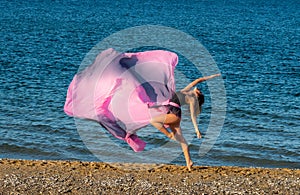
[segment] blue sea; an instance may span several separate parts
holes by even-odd
[[[125,158],[115,151],[121,148],[134,157],[131,160],[141,163],[167,163],[185,165],[183,154],[177,151],[181,145],[167,150],[159,146],[168,142],[166,137],[150,126],[137,132],[147,143],[146,152],[153,149],[157,153],[166,153],[158,158],[143,152],[136,154],[124,143],[109,137],[101,127],[95,123],[97,130],[88,138],[93,138],[93,142],[102,144],[97,153],[89,147],[88,141],[79,133],[77,121],[66,115],[63,110],[68,85],[78,70],[82,62],[93,47],[110,35],[129,28],[147,25],[168,27],[190,35],[202,44],[213,58],[222,76],[226,93],[226,113],[224,122],[213,146],[205,155],[198,155],[202,144],[207,138],[207,131],[211,117],[211,101],[209,88],[204,82],[201,87],[206,96],[203,112],[198,119],[203,136],[201,140],[195,139],[192,123],[186,120],[182,126],[184,136],[191,137],[190,144],[191,156],[196,165],[221,166],[273,167],[300,168],[300,10],[299,0],[272,0],[268,1],[248,0],[202,0],[196,1],[156,0],[139,2],[135,1],[75,1],[71,0],[19,1],[1,0],[0,5],[1,10],[0,47],[0,158],[58,160],[103,161],[126,162]],[[178,68],[188,69],[190,62],[181,55]],[[173,153],[177,155],[166,162],[166,156]],[[196,79],[200,75],[189,73],[190,79]]]

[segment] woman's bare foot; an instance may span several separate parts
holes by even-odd
[[[173,132],[169,132],[168,136],[171,140],[175,140],[176,142],[175,134]]]
[[[193,161],[190,160],[188,164],[187,162],[187,167],[190,172],[193,165]]]

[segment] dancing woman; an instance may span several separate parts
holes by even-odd
[[[201,106],[204,101],[204,96],[197,88],[192,89],[196,84],[220,75],[218,74],[197,79],[178,92],[174,93],[175,89],[175,85],[174,70],[178,62],[178,56],[172,52],[160,50],[155,50],[133,53],[122,53],[118,52],[113,49],[107,49],[99,54],[93,63],[83,69],[75,75],[68,89],[64,110],[69,116],[96,121],[116,138],[126,141],[135,152],[143,151],[146,143],[137,136],[136,132],[151,123],[155,127],[172,139],[180,142],[187,162],[187,166],[190,171],[193,163],[190,158],[188,146],[183,136],[180,128],[181,112],[181,106],[187,103],[190,107],[192,119],[198,138],[201,138],[201,134],[197,126],[196,117],[201,111]],[[171,133],[164,127],[167,125],[171,128]]]
[[[168,113],[152,118],[150,122],[153,126],[159,130],[169,138],[176,141],[180,142],[186,161],[187,169],[191,170],[193,163],[190,157],[188,145],[185,139],[182,134],[180,126],[181,118],[181,106],[186,104],[190,106],[189,107],[194,128],[198,138],[202,137],[198,127],[196,118],[200,114],[202,109],[202,105],[204,102],[204,96],[201,91],[197,88],[191,89],[199,83],[215,77],[220,76],[220,74],[216,74],[214,75],[208,76],[196,79],[188,85],[183,89],[175,93],[169,101],[168,105]],[[166,125],[170,126],[171,132],[166,129]]]

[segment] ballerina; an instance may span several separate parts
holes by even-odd
[[[192,164],[187,144],[183,136],[180,128],[181,112],[181,105],[188,104],[191,111],[191,116],[198,138],[201,138],[201,134],[197,126],[196,117],[200,113],[202,105],[204,101],[204,96],[198,88],[192,89],[196,84],[221,75],[219,74],[197,79],[175,94],[175,85],[174,70],[178,62],[178,56],[172,52],[161,50],[155,50],[133,53],[122,53],[118,52],[113,49],[107,49],[99,54],[96,58],[94,62],[75,75],[68,89],[64,110],[69,116],[96,121],[116,138],[126,141],[136,153],[144,150],[146,143],[137,136],[136,132],[147,125],[151,124],[167,136],[172,139],[180,142],[186,159],[188,169],[191,170]],[[171,133],[166,129],[166,125],[171,128]]]
[[[196,79],[184,88],[174,94],[167,105],[168,107],[168,112],[159,116],[154,117],[150,122],[153,126],[159,130],[169,138],[178,141],[181,145],[185,158],[188,170],[191,170],[193,163],[190,156],[188,145],[185,139],[182,134],[180,126],[181,118],[181,106],[186,104],[189,105],[190,112],[191,114],[191,118],[196,134],[199,139],[202,137],[201,133],[198,127],[196,118],[200,114],[202,109],[202,105],[204,102],[204,96],[202,92],[197,88],[191,89],[199,83],[207,80],[216,77],[220,76],[220,74],[215,74],[213,75],[204,77]],[[167,130],[166,125],[170,127],[171,132]]]

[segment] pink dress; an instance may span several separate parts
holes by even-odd
[[[160,50],[156,50],[134,53],[120,53],[112,49],[107,49],[99,54],[93,63],[80,72],[75,75],[69,86],[64,109],[65,113],[70,116],[92,120],[96,121],[115,137],[125,141],[131,146],[134,151],[142,151],[147,144],[137,137],[136,131],[148,125],[151,118],[168,111],[165,106],[152,106],[155,105],[160,105],[164,104],[171,98],[175,91],[174,70],[178,62],[178,56],[172,52]]]

